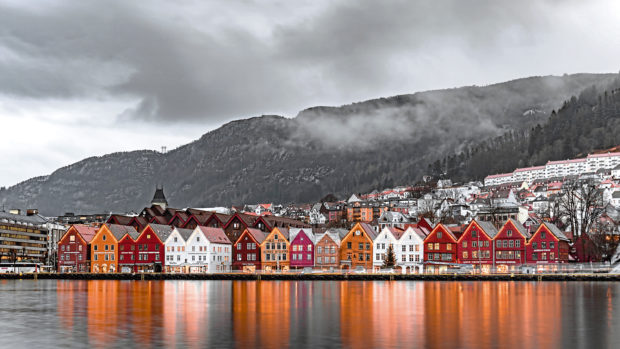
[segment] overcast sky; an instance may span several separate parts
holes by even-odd
[[[42,175],[86,157],[124,150],[171,148],[182,145],[230,120],[265,114],[277,114],[293,118],[301,109],[317,105],[339,105],[367,99],[432,89],[499,82],[525,76],[586,72],[618,72],[620,68],[620,1],[512,1],[357,1],[229,1],[44,1],[0,0],[0,186],[9,186],[34,176]]]

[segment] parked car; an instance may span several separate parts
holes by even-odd
[[[359,266],[357,267],[349,273],[362,274],[366,273],[366,269],[363,267]]]

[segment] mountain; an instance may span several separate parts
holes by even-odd
[[[481,179],[488,174],[511,172],[517,168],[542,165],[551,160],[560,160],[583,157],[591,153],[597,153],[619,151],[620,137],[620,75],[606,84],[588,88],[564,102],[559,111],[553,111],[546,123],[521,131],[511,131],[499,137],[492,138],[465,149],[459,153],[447,156],[431,165],[430,172],[435,175],[444,174],[453,179]]]
[[[169,201],[173,207],[203,207],[260,202],[307,202],[317,200],[329,192],[339,196],[413,182],[429,171],[429,164],[450,154],[472,147],[482,141],[510,132],[522,132],[546,121],[552,110],[561,107],[563,102],[587,88],[606,85],[615,78],[616,74],[576,74],[560,76],[530,77],[482,87],[473,86],[433,91],[383,98],[337,107],[315,107],[300,112],[296,117],[264,116],[234,121],[204,135],[200,139],[164,154],[152,151],[124,152],[89,158],[59,169],[48,176],[36,177],[0,191],[0,203],[7,207],[38,208],[42,214],[54,215],[70,212],[97,212],[137,210],[149,203],[156,185],[163,184]]]

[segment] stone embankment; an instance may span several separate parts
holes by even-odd
[[[80,273],[68,273],[64,274],[52,273],[30,273],[28,274],[0,274],[0,280],[13,279],[30,279],[41,280],[45,279],[68,280],[142,280],[146,281],[155,280],[227,280],[266,281],[278,280],[293,281],[620,281],[620,274],[497,274],[476,275],[464,274],[365,274],[276,274],[225,273],[211,274],[185,274],[143,273],[131,274],[124,273],[108,274]]]

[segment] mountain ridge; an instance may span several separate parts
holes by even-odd
[[[139,209],[149,202],[156,184],[164,184],[169,202],[176,207],[226,205],[259,202],[304,202],[317,200],[328,192],[344,195],[369,189],[413,182],[426,172],[430,163],[464,147],[512,130],[521,131],[546,121],[551,111],[560,107],[562,102],[592,85],[602,84],[617,74],[576,74],[561,76],[528,77],[480,87],[470,86],[379,98],[336,107],[317,106],[304,109],[293,118],[274,115],[257,116],[231,121],[191,142],[164,153],[148,150],[110,153],[99,157],[90,157],[63,167],[46,176],[35,177],[0,191],[0,203],[10,207],[37,208],[44,214],[53,215],[71,212],[129,211]],[[542,110],[531,117],[523,114],[531,109]]]

